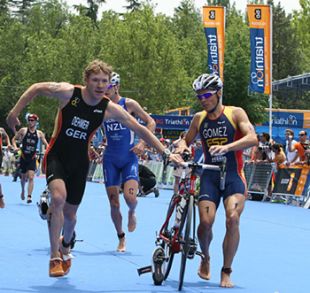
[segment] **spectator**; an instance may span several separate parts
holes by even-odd
[[[307,139],[307,132],[304,130],[303,130],[299,132],[299,142],[295,143],[294,147],[292,144],[292,140],[289,139],[289,144],[288,142],[289,150],[290,152],[297,151],[298,155],[299,162],[298,163],[297,159],[291,162],[292,163],[299,164],[303,165],[303,164],[307,163],[306,160],[305,152],[309,147],[309,142]]]
[[[294,131],[291,129],[286,129],[285,132],[286,143],[285,148],[285,152],[287,160],[286,163],[288,167],[292,162],[298,162],[299,158],[298,155],[297,150],[291,151],[289,149],[289,142],[291,141],[292,148],[297,142],[298,141],[294,140]]]
[[[286,159],[286,157],[283,149],[281,145],[277,143],[274,143],[271,148],[275,155],[273,159],[269,159],[269,162],[272,162],[276,164],[277,169],[279,169],[279,167],[285,163]]]
[[[268,162],[269,159],[271,159],[271,150],[270,135],[267,133],[264,132],[258,136],[259,143],[258,147],[254,146],[253,151],[253,155],[252,157],[254,162]]]

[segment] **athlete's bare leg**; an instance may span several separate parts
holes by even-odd
[[[20,179],[21,187],[21,199],[24,200],[25,198],[25,184],[27,180],[27,176],[26,174],[28,173],[22,173],[21,176],[21,181]]]
[[[28,170],[27,174],[28,180],[28,196],[30,195],[31,197],[34,187],[34,180],[35,172],[32,170]]]
[[[49,183],[49,189],[51,193],[51,203],[49,209],[48,227],[50,240],[51,252],[50,250],[51,258],[60,258],[59,247],[59,239],[62,228],[64,224],[64,215],[63,211],[65,203],[66,195],[66,189],[64,181],[60,179],[55,179]]]
[[[119,191],[119,186],[111,186],[106,188],[110,204],[110,209],[111,217],[117,233],[119,239],[119,243],[117,247],[117,251],[122,252],[126,251],[125,238],[125,234],[122,227],[122,215],[120,210]]]
[[[63,209],[64,217],[64,223],[63,228],[64,232],[63,237],[65,243],[69,244],[71,241],[75,228],[77,220],[76,216],[79,205],[73,205],[66,202],[64,206],[64,211]],[[64,248],[66,247],[62,247],[62,251],[65,255],[70,253],[70,247]]]
[[[107,187],[107,192],[110,204],[110,209],[111,207],[110,213],[111,211],[111,217],[116,230],[118,235],[122,234],[124,232],[122,228],[122,215],[120,210],[119,191],[119,187],[117,186],[109,186],[111,187]]]
[[[198,227],[198,237],[201,249],[203,254],[204,254],[204,258],[201,263],[198,272],[199,276],[204,279],[209,280],[211,276],[210,271],[210,264],[209,247],[213,237],[212,228],[214,222],[216,210],[216,204],[210,201],[199,201],[199,209],[200,223]]]
[[[128,214],[128,230],[129,232],[133,232],[135,230],[136,226],[136,216],[135,211],[137,204],[137,194],[139,186],[138,187],[138,182],[135,180],[129,180],[125,182],[124,187],[124,197],[126,202],[129,209]]]
[[[2,188],[0,183],[0,208],[4,208],[5,207],[4,196],[2,192]]]
[[[226,232],[225,237],[223,243],[223,249],[224,261],[223,268],[221,272],[221,277],[220,286],[230,288],[234,286],[230,278],[231,269],[232,263],[238,247],[240,237],[239,228],[240,217],[242,212],[244,208],[245,197],[241,194],[237,194],[227,198],[224,203],[226,214]]]

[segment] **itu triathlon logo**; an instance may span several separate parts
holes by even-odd
[[[218,41],[216,33],[214,34],[208,34],[207,37],[208,43],[208,47],[209,63],[208,61],[209,67],[211,72],[214,72],[219,73],[219,62],[218,45]]]
[[[255,36],[254,41],[255,47],[253,48],[254,52],[254,56],[252,57],[251,76],[250,75],[251,80],[251,84],[255,85],[262,90],[263,93],[264,89],[264,74],[265,76],[264,69],[264,38],[259,36]]]

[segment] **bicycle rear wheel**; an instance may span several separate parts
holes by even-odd
[[[187,207],[185,208],[180,227],[180,237],[183,233],[184,227],[185,227],[184,237],[183,237],[181,253],[182,253],[180,269],[179,280],[179,285],[178,290],[181,291],[183,286],[184,277],[186,265],[187,257],[188,259],[188,254],[190,249],[191,241],[190,237],[192,225],[192,217],[194,202],[194,197],[190,196],[188,201],[187,203]]]

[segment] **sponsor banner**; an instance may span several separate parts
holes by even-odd
[[[307,187],[309,184],[309,167],[299,167],[301,168],[295,167],[297,168],[285,168],[277,170],[275,185],[272,193],[291,194],[289,195],[301,196],[305,194]]]
[[[282,112],[274,112],[273,110],[272,115],[272,126],[277,127],[297,128],[303,128],[304,122],[304,114],[302,113]],[[268,126],[269,122],[265,122],[261,125]]]
[[[167,129],[176,129],[185,130],[189,128],[192,118],[192,116],[180,116],[160,115],[153,115],[152,113],[151,117],[155,120],[157,129],[158,128]]]
[[[272,52],[271,47],[271,6],[267,5],[260,5],[248,4],[247,7],[250,31],[251,58],[250,77],[250,90],[256,92],[268,94],[271,94],[271,78],[272,80],[271,55]]]
[[[203,22],[205,34],[207,40],[208,52],[208,64],[209,70],[212,74],[214,72],[218,74],[223,81],[224,65],[224,60],[225,38],[225,7],[219,6],[203,6]]]

